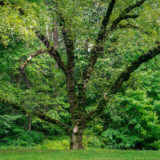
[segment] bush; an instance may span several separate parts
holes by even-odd
[[[83,144],[85,148],[101,148],[102,144],[102,142],[101,142],[99,137],[97,136],[84,136],[83,139]]]
[[[65,139],[54,140],[50,141],[52,140],[46,140],[40,145],[38,145],[34,148],[37,149],[53,149],[57,150],[61,149],[59,150],[69,149],[70,147],[70,143],[69,139],[65,138]]]
[[[2,138],[1,140],[1,144],[3,145],[7,145],[22,146],[36,146],[34,145],[39,144],[43,142],[44,138],[44,137],[43,133],[35,131],[26,131],[22,129],[14,129],[12,134],[15,136],[10,136]]]
[[[158,141],[160,138],[160,127],[158,117],[155,111],[154,110],[151,99],[148,98],[145,92],[146,91],[138,90],[127,90],[125,94],[121,94],[117,95],[115,99],[115,103],[110,105],[110,120],[109,125],[106,130],[102,133],[102,137],[105,137],[105,141],[104,142],[108,145],[113,148],[122,148],[127,149],[131,148],[138,149],[158,149]]]
[[[106,138],[104,140],[105,144],[110,146],[112,148],[123,148],[127,149],[130,148],[134,148],[136,143],[142,140],[139,138],[137,137],[139,136],[133,135],[133,136],[125,134],[119,131],[120,130],[112,129],[111,128],[109,129],[104,132],[103,131],[102,137]]]

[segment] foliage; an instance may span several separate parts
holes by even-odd
[[[8,45],[8,44],[11,40],[13,41],[17,38],[18,39],[23,39],[28,41],[35,38],[33,29],[37,26],[37,23],[35,19],[35,11],[33,10],[33,6],[36,4],[28,3],[24,0],[18,0],[14,1],[10,0],[6,0],[5,3],[8,4],[9,2],[9,5],[5,5],[1,6],[0,4],[0,21],[1,25],[0,30],[0,38],[2,43],[6,46]],[[19,10],[25,10],[25,16],[21,16],[21,15],[19,12]],[[16,38],[15,37],[16,34]]]
[[[42,132],[32,131],[28,132],[23,130],[24,129],[16,129],[11,133],[16,135],[14,136],[6,137],[1,140],[1,145],[4,146],[2,145],[9,146],[9,145],[16,146],[34,146],[38,144],[43,142],[44,138],[44,136]]]
[[[52,139],[52,141],[48,140],[46,140],[40,145],[38,145],[34,148],[37,149],[45,149],[60,150],[64,150],[69,149],[70,145],[69,143],[69,139],[68,139],[64,137],[65,138],[60,138],[58,139],[57,137],[57,141],[55,138],[54,142]]]
[[[103,143],[98,136],[91,135],[89,136],[90,135],[85,135],[83,138],[83,144],[85,148],[101,148],[102,147],[102,143]]]
[[[123,94],[118,94],[114,100],[114,102],[110,107],[110,114],[111,122],[106,131],[103,132],[102,136],[106,138],[106,143],[112,146],[112,147],[121,148],[152,149],[157,149],[159,145],[155,146],[157,140],[158,141],[160,137],[159,138],[160,132],[160,128],[157,114],[154,110],[154,107],[151,102],[153,102],[146,95],[145,91],[139,90],[133,90],[129,89]]]
[[[9,145],[22,146],[26,146],[30,145],[30,146],[34,145],[39,144],[44,140],[44,135],[42,132],[34,131],[27,131],[27,118],[20,114],[16,113],[10,113],[5,111],[5,114],[2,114],[3,109],[2,108],[3,106],[6,110],[7,108],[7,106],[5,106],[1,105],[0,108],[1,111],[0,116],[0,145]]]
[[[46,139],[56,140],[57,139],[62,139],[58,137],[62,137],[66,136],[66,134],[63,129],[62,129],[59,127],[55,125],[53,125],[44,121],[41,120],[37,118],[34,118],[32,121],[32,128],[37,131],[44,133]]]

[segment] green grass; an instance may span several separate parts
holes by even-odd
[[[160,151],[134,151],[130,150],[126,151],[122,150],[113,150],[105,149],[107,150],[97,149],[91,150],[91,149],[75,151],[65,150],[61,151],[51,150],[42,150],[24,149],[20,150],[0,150],[0,160],[160,160]]]

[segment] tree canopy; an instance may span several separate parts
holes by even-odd
[[[8,0],[6,1],[0,0],[0,20],[1,24],[0,31],[1,52],[0,67],[2,69],[0,79],[1,92],[0,100],[3,104],[14,107],[12,108],[26,114],[32,114],[44,120],[63,128],[71,138],[71,149],[83,148],[82,141],[83,134],[86,126],[96,118],[104,114],[105,110],[107,110],[117,93],[125,94],[122,99],[128,99],[126,112],[127,116],[132,117],[132,101],[128,96],[132,95],[133,100],[136,93],[138,98],[141,95],[149,94],[153,95],[154,85],[151,90],[146,89],[140,94],[135,91],[125,91],[125,88],[133,88],[145,85],[146,81],[145,79],[142,84],[140,81],[132,83],[134,78],[143,77],[145,67],[150,66],[156,70],[153,74],[157,74],[156,66],[159,67],[158,63],[160,51],[160,44],[159,40],[160,26],[159,14],[160,4],[159,0],[128,0],[124,1],[120,0],[87,0],[83,1],[69,0],[42,0],[38,1],[34,0]],[[139,108],[142,104],[137,104],[137,116],[143,114]],[[147,101],[141,110],[145,110],[145,105],[151,108]],[[155,114],[155,123],[157,128],[158,119]],[[153,81],[152,77],[147,77]],[[150,89],[152,87],[147,84]],[[158,96],[154,96],[155,100]],[[146,124],[149,124],[149,119]],[[144,115],[145,119],[148,117]]]

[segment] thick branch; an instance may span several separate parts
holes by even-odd
[[[7,99],[4,99],[0,97],[0,102],[1,102],[6,105],[8,106],[12,106],[13,108],[14,109],[19,111],[23,113],[24,114],[28,114],[26,113],[32,114],[43,120],[48,122],[59,126],[62,127],[68,131],[69,131],[69,127],[70,128],[67,124],[63,123],[58,120],[55,119],[48,116],[43,113],[41,113],[37,111],[32,111],[34,112],[27,111],[27,109],[26,109],[22,106],[16,103],[11,102]]]
[[[142,28],[131,24],[130,23],[123,25],[119,25],[119,28],[124,29],[122,28],[126,29],[129,28],[137,30],[141,31],[140,32],[149,36],[150,34]]]
[[[106,29],[108,24],[109,24],[110,18],[112,14],[116,0],[111,0],[110,4],[109,5],[108,9],[103,19],[98,36],[96,42],[95,46],[92,48],[88,64],[85,69],[83,74],[81,83],[79,85],[79,101],[80,105],[84,105],[83,104],[85,100],[86,85],[90,79],[91,74],[93,70],[94,66],[97,61],[98,58],[100,54],[103,50],[103,42],[106,36],[106,31],[107,33]]]
[[[121,17],[116,21],[114,21],[112,26],[116,26],[118,25],[120,21],[130,19],[135,19],[139,17],[139,15],[125,15]],[[115,27],[113,27],[113,28],[114,28]]]
[[[48,50],[39,50],[35,53],[30,55],[28,59],[27,57],[27,59],[24,63],[20,65],[20,69],[22,70],[22,69],[26,68],[26,67],[31,60],[35,57],[41,54],[48,52]]]
[[[160,55],[160,46],[158,46],[153,49],[142,55],[136,60],[132,62],[130,66],[129,67],[128,66],[126,70],[122,72],[113,85],[111,86],[110,91],[110,95],[106,96],[103,98],[102,99],[98,104],[97,109],[93,111],[86,116],[86,120],[84,121],[89,121],[93,119],[97,116],[103,113],[104,110],[106,105],[109,101],[110,97],[118,92],[122,86],[122,84],[130,78],[131,73],[132,73],[139,68],[141,64],[145,63],[152,59],[158,55]]]
[[[59,24],[61,28],[62,36],[63,34],[64,43],[66,48],[68,60],[68,67],[72,67],[73,68],[75,64],[74,63],[74,43],[72,37],[71,30],[69,29],[68,28],[66,25],[65,19],[63,17],[59,12],[58,14],[58,10],[57,12],[59,19]]]
[[[124,20],[131,19],[135,19],[139,17],[139,15],[128,15],[124,16],[122,20],[123,20],[126,19]]]
[[[103,19],[100,29],[97,40],[96,39],[96,43],[98,43],[104,40],[106,36],[106,28],[110,20],[110,18],[112,14],[112,12],[114,8],[114,6],[116,2],[116,0],[111,0],[110,5],[109,3],[109,7],[106,13],[106,14]]]
[[[75,89],[75,79],[74,74],[75,62],[74,47],[74,43],[71,31],[67,24],[66,25],[66,21],[63,15],[58,9],[58,2],[55,3],[56,10],[55,10],[58,17],[59,27],[60,25],[62,35],[63,37],[64,43],[66,48],[67,56],[67,70],[66,79],[68,94],[68,98],[70,105],[70,111],[72,115],[73,120],[74,119],[76,114],[79,109],[80,111],[80,106],[78,106],[76,90]]]
[[[55,10],[58,18],[58,22],[61,29],[62,34],[64,41],[65,46],[66,48],[68,59],[68,64],[71,68],[72,65],[74,67],[74,43],[71,31],[68,26],[67,27],[66,21],[63,15],[58,9],[58,2],[55,2]]]
[[[60,69],[61,68],[65,74],[67,74],[67,68],[65,64],[64,64],[58,51],[53,48],[55,47],[51,47],[50,51],[49,49],[49,54],[53,59],[54,57],[54,59],[58,65]]]
[[[58,3],[56,0],[55,4],[55,8],[56,6],[55,10],[58,17],[58,22],[61,29],[62,34],[64,41],[65,46],[66,48],[68,61],[67,59],[67,65],[68,73],[70,72],[74,72],[74,68],[75,64],[74,59],[74,43],[71,31],[66,24],[66,21],[62,14],[58,9]],[[73,79],[75,78],[73,77],[72,77]]]
[[[58,52],[57,48],[53,46],[52,48],[51,46],[47,37],[46,38],[43,34],[39,34],[41,33],[37,31],[35,33],[37,36],[42,42],[46,47],[48,49],[49,53],[49,54],[53,59],[54,57],[54,59],[57,63],[60,69],[61,68],[64,72],[66,75],[66,70],[67,70],[65,65],[62,60],[60,54]],[[32,58],[32,56],[28,58],[26,62],[25,62],[23,67],[23,65],[20,67],[24,68],[25,66],[26,65],[27,65],[30,60],[31,59],[36,56],[37,56],[36,53],[34,57],[34,54]],[[19,9],[20,14],[23,15],[24,13],[25,12],[21,9]],[[5,5],[5,3],[0,1],[0,5]],[[23,70],[23,74],[25,75],[24,72]],[[37,53],[38,55],[39,50]]]
[[[146,56],[147,58],[148,52],[146,55],[142,55],[139,59],[131,64],[131,65],[134,64],[132,69],[129,69],[127,73],[127,71],[121,74],[121,75],[117,80],[113,86],[111,88],[111,95],[116,93],[117,92],[118,92],[121,87],[123,82],[128,80],[130,76],[131,73],[135,70],[143,63],[147,62],[150,59],[154,57],[155,57],[154,54],[156,54],[158,50],[154,49],[153,50],[149,52],[151,52],[151,56],[149,58],[149,55],[147,60]],[[132,18],[136,18],[139,16],[135,15],[128,15],[128,13],[132,11],[134,9],[142,5],[146,0],[141,0],[136,3],[126,8],[125,9],[119,16],[112,24],[110,29],[111,31],[115,30],[120,22],[125,19]],[[93,119],[104,111],[106,105],[109,101],[109,96],[106,100],[106,98],[102,98],[102,99],[98,104],[97,109],[90,113],[86,116],[88,118],[85,118],[89,121]],[[126,76],[128,76],[128,78],[123,78]],[[129,72],[130,70],[131,72],[130,74]],[[144,58],[145,60],[142,59]],[[152,54],[153,53],[153,56]]]
[[[20,65],[19,69],[21,74],[23,75],[27,88],[30,88],[30,85],[28,77],[26,73],[25,69],[29,62],[35,57],[41,54],[48,52],[48,50],[40,50],[35,53],[30,55],[30,56],[24,63]]]
[[[48,38],[44,36],[44,35],[37,31],[35,32],[37,36],[42,42],[46,47],[48,49],[50,49],[51,48]]]
[[[38,32],[36,32],[37,37],[42,41],[48,50],[49,54],[53,59],[54,57],[54,59],[58,65],[60,69],[61,68],[62,69],[65,74],[66,74],[67,68],[63,62],[61,57],[58,51],[54,46],[50,46],[50,44],[48,38]]]
[[[89,81],[91,73],[93,69],[94,65],[96,62],[100,53],[103,49],[102,44],[101,44],[105,38],[106,36],[106,29],[108,24],[110,20],[111,15],[115,4],[116,0],[112,0],[109,5],[109,7],[106,13],[106,14],[103,19],[100,29],[97,40],[96,39],[96,43],[95,45],[91,51],[91,55],[89,61],[88,66],[87,66],[83,75],[83,82],[84,80],[86,84]]]
[[[125,7],[124,13],[128,13],[134,9],[141,6],[141,5],[147,1],[148,0],[138,0],[137,3],[134,4],[129,6],[126,8]]]
[[[111,26],[110,29],[111,31],[115,30],[121,21],[125,19],[132,18],[136,18],[139,16],[137,15],[128,15],[128,13],[132,11],[134,9],[141,6],[145,1],[148,1],[146,0],[141,0],[136,3],[132,5],[131,5],[124,9],[124,11],[122,11],[122,13],[113,21]]]
[[[111,88],[111,94],[114,94],[118,92],[124,82],[128,80],[130,77],[131,73],[138,69],[141,64],[145,63],[151,59],[152,59],[156,56],[160,54],[160,46],[157,47],[151,50],[145,54],[141,55],[138,59],[131,63],[131,65],[123,72],[121,74],[117,79]]]

